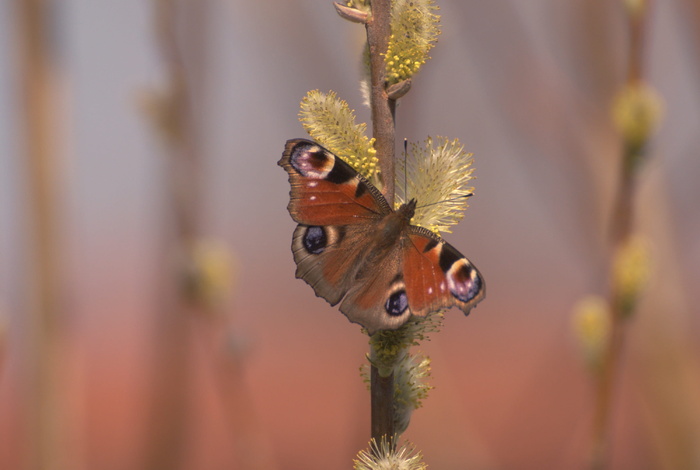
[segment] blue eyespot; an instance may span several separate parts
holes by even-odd
[[[385,309],[389,315],[396,316],[400,316],[406,311],[408,307],[408,303],[407,296],[405,290],[400,290],[391,294],[387,300],[385,305]]]
[[[303,244],[308,253],[315,254],[319,254],[323,252],[327,245],[327,237],[323,228],[319,226],[309,226],[306,231],[303,237]]]

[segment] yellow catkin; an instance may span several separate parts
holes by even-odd
[[[397,205],[408,199],[414,198],[418,200],[419,206],[412,221],[413,224],[425,227],[436,233],[447,232],[463,218],[468,202],[466,195],[473,193],[473,188],[468,185],[473,177],[472,154],[466,152],[463,145],[456,139],[451,141],[443,137],[429,138],[422,145],[412,144],[406,159],[406,168],[403,167],[403,160],[399,158],[396,185],[398,189]]]
[[[304,128],[312,138],[351,165],[354,169],[377,185],[378,161],[374,147],[374,140],[366,137],[366,123],[356,124],[354,113],[345,101],[338,98],[334,92],[324,93],[314,90],[306,94],[300,105],[299,118]]]
[[[386,76],[389,84],[398,83],[413,76],[429,58],[428,53],[435,43],[440,32],[439,27],[439,15],[435,14],[437,8],[432,0],[395,0],[392,5],[391,34],[386,55]]]

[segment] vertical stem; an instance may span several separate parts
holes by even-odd
[[[371,395],[371,436],[378,444],[382,437],[393,438],[394,434],[394,377],[393,373],[387,377],[382,377],[376,367],[372,364],[370,377]]]
[[[167,152],[164,162],[168,218],[163,237],[162,265],[166,274],[161,294],[162,302],[156,354],[156,362],[150,435],[151,444],[147,450],[145,469],[176,469],[182,466],[187,429],[188,407],[190,395],[189,383],[193,318],[197,318],[200,307],[188,297],[183,280],[183,258],[190,257],[199,234],[201,198],[200,170],[201,164],[198,137],[193,120],[192,104],[194,89],[187,65],[193,57],[203,61],[203,26],[200,22],[206,19],[206,2],[193,3],[176,0],[154,0],[156,37],[167,73],[166,96],[161,104],[161,117],[167,121],[158,123]],[[189,51],[184,45],[192,46]]]
[[[595,406],[593,420],[590,469],[599,470],[607,466],[609,457],[611,434],[611,416],[615,383],[619,376],[621,358],[625,337],[626,321],[625,314],[622,310],[622,301],[618,286],[612,283],[609,298],[609,303],[611,310],[611,332],[595,386]],[[615,255],[633,234],[634,208],[633,202],[636,172],[633,163],[637,157],[634,153],[641,149],[629,145],[625,142],[621,151],[619,180],[610,224],[611,248],[610,272],[612,276]],[[642,80],[645,32],[652,0],[647,0],[640,10],[633,12],[628,11],[629,25],[629,60],[627,71],[626,86],[632,86]]]
[[[388,42],[391,31],[391,0],[373,0],[372,5],[372,15],[366,26],[370,60],[372,128],[384,186],[384,193],[390,205],[393,205],[394,195],[394,161],[395,127],[394,117],[395,101],[387,97],[385,75],[385,54],[388,48]],[[376,366],[371,366],[370,382],[371,392],[371,436],[378,444],[383,436],[393,439],[394,433],[394,374],[382,378]]]
[[[30,372],[30,391],[25,402],[29,433],[28,468],[45,470],[61,468],[58,440],[60,423],[57,416],[58,376],[54,370],[58,356],[59,268],[57,244],[56,191],[55,153],[57,144],[54,132],[53,105],[50,44],[50,6],[44,0],[25,0],[17,2],[20,20],[19,35],[21,70],[20,82],[23,86],[26,161],[27,165],[27,186],[29,194],[30,271],[28,336],[27,340]]]
[[[388,42],[391,31],[391,0],[373,0],[372,5],[372,15],[366,26],[370,60],[371,88],[371,104],[373,136],[382,174],[385,195],[389,204],[393,206],[394,194],[394,162],[395,128],[394,117],[395,101],[389,99],[386,90],[385,70],[386,68],[384,56],[388,48]]]

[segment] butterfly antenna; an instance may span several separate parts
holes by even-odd
[[[408,197],[407,176],[407,138],[404,138],[404,198],[405,202],[408,202]]]
[[[428,204],[423,205],[416,207],[416,209],[421,208],[428,207],[434,205],[452,201],[468,198],[473,196],[474,194],[470,192],[466,194],[452,198],[443,200],[436,202]]]

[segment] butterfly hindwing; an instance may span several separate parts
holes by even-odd
[[[360,260],[358,254],[364,251],[368,231],[372,230],[373,224],[359,224],[343,226],[312,226],[301,224],[294,231],[292,246],[293,255],[297,266],[296,277],[302,279],[312,286],[317,296],[324,298],[332,305],[336,305],[343,297],[354,283],[360,266]]]
[[[378,330],[398,328],[412,316],[424,317],[430,313],[456,306],[466,314],[485,296],[485,285],[479,272],[468,260],[449,244],[436,235],[421,227],[410,226],[406,235],[379,263],[370,267],[363,264],[340,306],[340,310],[353,322],[363,325],[371,334]]]
[[[332,225],[338,226],[364,223],[369,220],[379,218],[392,211],[380,191],[345,162],[314,142],[302,139],[292,139],[287,142],[284,153],[278,164],[288,172],[291,186],[289,212],[296,222],[307,225],[320,226]]]
[[[457,306],[466,314],[485,296],[485,285],[482,277],[474,265],[453,247],[436,235],[426,229],[414,226],[410,226],[403,252],[404,256],[403,268],[409,305],[414,316],[422,316],[446,307]]]
[[[341,312],[345,314],[350,321],[361,324],[372,334],[378,330],[395,329],[404,324],[411,316],[402,267],[403,262],[401,246],[397,244],[382,260],[380,265],[371,267],[365,266],[362,271],[358,273],[357,281],[350,289],[340,305]]]
[[[344,226],[318,226],[298,225],[294,232],[292,246],[294,259],[297,264],[296,277],[302,279],[312,286],[317,296],[324,298],[333,306],[342,301],[340,309],[350,321],[363,325],[371,334],[380,329],[395,329],[407,321],[411,313],[408,307],[405,285],[401,271],[403,261],[400,246],[396,245],[387,253],[382,253],[380,263],[368,262],[371,250],[366,241],[372,239],[372,233],[376,231],[376,224],[369,223]]]

